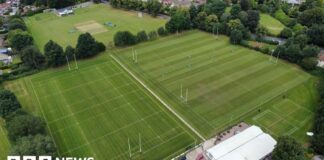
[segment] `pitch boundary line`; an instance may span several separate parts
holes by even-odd
[[[32,79],[29,79],[33,92],[36,97],[36,99],[38,103],[40,109],[43,117],[45,119],[46,123],[48,123],[47,119],[45,115],[41,104],[37,94],[34,88],[33,83],[31,80]],[[52,132],[50,126],[49,128],[49,124],[46,124],[47,127],[49,131],[50,135],[52,138],[54,144],[57,149],[58,147],[55,140]],[[60,157],[61,157],[60,151],[58,149],[57,152]]]
[[[127,72],[138,82],[148,91],[159,101],[172,113],[180,120],[191,130],[200,138],[205,141],[207,140],[197,131],[177,113],[165,102],[156,94],[145,84],[138,78],[127,68],[118,60],[111,54],[110,56],[112,57],[115,62],[116,62]]]

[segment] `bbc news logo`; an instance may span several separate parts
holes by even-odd
[[[50,156],[37,156],[39,157],[35,156],[9,156],[8,155],[7,160],[94,160],[94,158],[92,157],[76,158],[78,157],[69,157],[57,158],[53,158]]]

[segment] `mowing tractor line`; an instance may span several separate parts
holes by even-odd
[[[165,102],[156,94],[144,83],[136,76],[126,67],[113,55],[111,54],[110,56],[112,57],[115,62],[116,62],[127,72],[139,83],[148,91],[161,103],[172,113],[180,120],[191,130],[200,138],[205,141],[207,140],[196,130],[177,113]]]

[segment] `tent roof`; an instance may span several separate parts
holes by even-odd
[[[272,152],[273,149],[276,144],[276,141],[269,135],[264,133],[259,127],[256,126],[252,126],[234,136],[207,150],[208,155],[213,157],[213,159],[218,160],[258,160],[262,158]]]

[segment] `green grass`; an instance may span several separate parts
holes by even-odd
[[[280,33],[284,28],[285,26],[279,21],[271,16],[267,14],[262,14],[264,13],[260,14],[260,24],[265,27],[267,28],[271,35],[276,35],[276,36],[280,34]]]
[[[144,18],[139,18],[136,12],[132,12],[115,9],[103,4],[99,4],[88,7],[75,10],[75,15],[68,16],[64,17],[59,17],[52,13],[44,13],[33,16],[25,19],[27,25],[35,40],[37,46],[41,49],[49,40],[53,40],[63,46],[71,45],[75,45],[78,37],[81,32],[69,33],[70,30],[74,28],[74,25],[80,23],[90,21],[95,21],[100,24],[104,26],[108,31],[103,33],[95,34],[94,36],[97,40],[102,42],[106,44],[113,40],[113,36],[117,31],[121,31],[126,30],[136,33],[141,30],[152,31],[165,24],[166,20],[158,18],[153,18],[148,15],[144,14]],[[117,25],[117,27],[109,27],[104,25],[105,22],[111,22]]]
[[[239,46],[231,45],[227,37],[221,36],[217,39],[209,34],[198,31],[190,31],[177,36],[176,35],[158,39],[160,40],[140,44],[136,46],[119,50],[113,51],[116,56],[129,68],[140,77],[164,99],[182,116],[192,125],[206,137],[210,137],[230,126],[240,121],[245,121],[249,123],[258,125],[276,137],[285,134],[292,135],[302,142],[306,142],[307,138],[305,133],[311,127],[313,114],[317,96],[316,90],[314,84],[315,78],[298,68],[283,61],[279,60],[277,64],[269,61],[269,57],[261,53]],[[180,97],[181,85],[183,86],[183,96],[188,88],[188,102],[186,105]],[[136,65],[132,60],[132,49],[136,50],[138,54],[138,62]],[[281,107],[287,107],[290,106],[283,112]]]
[[[125,72],[107,54],[103,54],[93,59],[79,62],[79,70],[74,70],[69,72],[66,66],[55,70],[48,70],[38,74],[6,83],[5,87],[11,90],[15,93],[25,109],[44,118],[49,126],[49,132],[54,138],[60,154],[63,156],[75,156],[79,157],[88,156],[94,156],[96,160],[117,159],[128,159],[129,155],[128,148],[128,137],[130,141],[131,150],[133,159],[169,159],[185,151],[185,148],[194,144],[196,137],[189,131],[158,102],[153,98]],[[139,134],[141,134],[142,146],[142,153],[139,153]]]
[[[0,117],[0,147],[1,145],[0,150],[0,159],[6,159],[9,152],[9,149],[10,145],[7,137],[6,131],[4,127],[4,123],[2,119]]]

